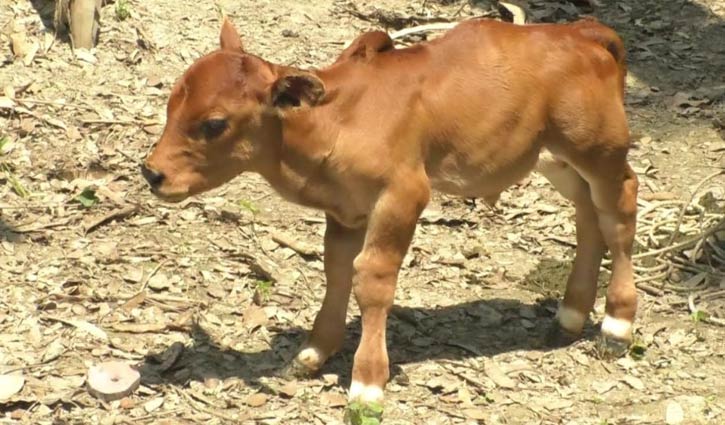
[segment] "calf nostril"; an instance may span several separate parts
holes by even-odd
[[[164,179],[164,175],[159,172],[149,168],[145,165],[141,165],[141,172],[143,176],[149,184],[150,186],[155,187],[159,186]]]

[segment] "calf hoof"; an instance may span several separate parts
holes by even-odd
[[[595,343],[595,348],[597,356],[601,359],[614,359],[622,357],[628,353],[631,341],[613,337],[602,333],[597,339]]]
[[[295,357],[279,374],[280,377],[288,380],[297,379],[304,379],[314,377],[317,373],[319,369],[311,369],[301,362]]]
[[[319,350],[313,347],[306,347],[300,351],[290,364],[286,367],[282,373],[282,376],[286,378],[307,378],[315,376],[320,369],[324,360],[322,355]]]
[[[382,423],[383,409],[383,404],[376,402],[372,402],[352,401],[347,406],[344,417],[344,423],[348,425],[378,425]]]
[[[627,353],[632,342],[632,322],[629,320],[615,318],[607,314],[604,318],[601,325],[601,334],[596,343],[596,348],[598,355],[602,358],[609,359],[621,357]]]
[[[546,339],[545,341],[547,346],[553,348],[569,346],[575,342],[580,338],[580,335],[570,332],[563,328],[557,323],[553,323],[550,327],[546,335]]]

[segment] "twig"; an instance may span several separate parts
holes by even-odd
[[[177,390],[189,403],[192,407],[204,413],[212,415],[229,422],[230,423],[239,423],[245,420],[247,418],[241,417],[234,417],[230,415],[207,408],[193,398],[184,391],[180,390]]]
[[[654,296],[659,297],[663,295],[664,291],[656,287],[643,282],[639,282],[641,283],[636,284],[636,287],[644,292]],[[666,273],[665,276],[666,278]]]
[[[27,98],[14,98],[13,100],[18,103],[28,103],[42,105],[54,106],[76,108],[81,109],[85,109],[93,111],[94,109],[89,106],[79,104],[75,104],[48,100]]]
[[[71,218],[67,218],[67,219],[49,223],[41,224],[33,223],[35,224],[29,224],[11,229],[12,232],[17,233],[29,233],[38,231],[50,228],[62,226],[68,224],[71,220]]]
[[[319,253],[315,249],[307,246],[293,239],[290,236],[276,232],[271,235],[272,240],[281,245],[287,247],[304,256],[315,256]]]
[[[117,219],[123,219],[127,218],[133,214],[138,210],[138,206],[134,205],[128,205],[123,208],[115,210],[103,216],[86,226],[85,233],[86,235],[103,225]]]
[[[395,40],[407,36],[414,34],[433,31],[442,31],[449,30],[455,27],[459,22],[441,22],[435,23],[425,24],[404,29],[394,32],[390,34],[390,39]]]
[[[124,120],[102,119],[96,119],[94,120],[90,119],[85,120],[81,120],[80,122],[85,125],[102,124],[106,124],[111,125],[115,124],[124,125],[142,125],[146,126],[151,125],[159,125],[159,122],[150,122],[139,120]]]
[[[680,243],[659,249],[646,252],[642,253],[632,256],[633,259],[638,259],[650,257],[652,256],[669,252],[683,248],[698,242],[700,239],[705,238],[719,231],[722,231],[721,226],[725,225],[725,218],[718,223],[718,224],[706,231],[701,234]]]
[[[129,299],[133,298],[146,290],[147,287],[149,282],[154,275],[168,262],[166,261],[161,261],[148,275],[144,280],[139,291],[130,298]]]
[[[667,246],[671,245],[679,234],[680,227],[684,218],[686,211],[688,206],[693,203],[695,197],[703,185],[710,180],[720,175],[725,175],[725,170],[720,170],[707,176],[698,183],[695,187],[692,193],[688,202],[684,204],[680,212],[675,229],[668,241]]]

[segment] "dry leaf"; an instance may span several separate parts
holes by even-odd
[[[673,401],[669,401],[666,408],[665,418],[667,425],[676,425],[682,423],[684,419],[684,412],[682,407],[677,402]]]
[[[260,307],[256,306],[250,306],[244,311],[243,316],[243,321],[246,327],[252,330],[260,326],[264,326],[268,322],[268,318],[266,313],[264,309]]]
[[[141,305],[145,301],[146,297],[146,292],[142,291],[131,298],[124,303],[121,307],[121,309],[127,312],[131,312],[135,308]]]
[[[291,398],[295,396],[298,390],[298,383],[295,381],[290,381],[280,388],[279,387],[279,392]]]
[[[523,8],[517,5],[509,3],[502,2],[498,2],[498,6],[499,5],[507,10],[511,14],[513,19],[512,21],[514,24],[521,25],[525,24],[526,20],[525,12],[524,12]]]
[[[9,374],[7,375],[0,375],[0,401],[6,400],[10,398],[14,395],[20,392],[25,382],[23,375]]]
[[[159,272],[150,278],[148,282],[148,287],[157,291],[166,290],[170,288],[170,283],[168,277],[163,273]]]
[[[641,379],[638,378],[630,375],[626,375],[622,380],[635,390],[637,390],[641,391],[645,389],[645,386]]]
[[[488,359],[484,361],[484,371],[489,378],[497,385],[503,388],[512,389],[516,387],[516,382],[507,376],[494,361]]]
[[[116,323],[112,325],[113,329],[120,332],[139,333],[158,332],[167,328],[166,324],[160,323],[147,324],[139,323]]]
[[[261,393],[256,393],[247,397],[246,402],[249,406],[254,407],[259,407],[263,405],[267,402],[268,398],[267,394]]]
[[[467,417],[471,419],[478,420],[484,420],[488,418],[488,415],[485,410],[477,408],[467,408],[462,410],[462,413]]]
[[[62,343],[60,339],[54,339],[48,346],[45,351],[42,357],[42,362],[45,363],[55,360],[63,354],[65,350],[65,348]]]
[[[326,392],[322,394],[321,393],[320,398],[321,402],[329,407],[342,407],[346,406],[348,402],[348,398],[346,395],[337,393],[330,392]]]
[[[157,397],[144,403],[143,407],[146,412],[148,413],[152,412],[160,407],[164,402],[164,398],[162,397]]]
[[[15,103],[11,98],[4,96],[0,96],[0,109],[12,109],[15,107]]]

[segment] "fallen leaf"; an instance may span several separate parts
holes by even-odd
[[[244,311],[243,316],[243,320],[244,324],[248,327],[250,331],[260,326],[264,326],[268,320],[267,314],[263,308],[256,306],[250,306]]]
[[[166,290],[170,288],[170,283],[168,277],[163,273],[157,273],[149,279],[148,283],[148,287],[154,290],[159,291]]]
[[[635,390],[637,390],[641,391],[645,389],[645,386],[641,379],[638,378],[630,375],[626,375],[622,380]]]
[[[139,333],[158,332],[166,329],[166,324],[160,323],[145,324],[143,323],[117,323],[112,325],[113,329],[122,332],[135,333]]]
[[[320,397],[321,402],[329,407],[342,407],[347,405],[348,401],[348,397],[343,394],[328,392],[324,392]]]
[[[474,408],[467,408],[462,410],[462,413],[467,417],[471,419],[478,420],[484,420],[488,418],[488,416],[485,410],[484,409]]]
[[[681,406],[677,402],[673,401],[669,401],[666,408],[665,418],[667,425],[676,425],[682,423],[684,419],[684,412]]]
[[[521,25],[525,24],[526,18],[523,8],[517,5],[509,3],[499,1],[498,4],[503,8],[510,13],[512,17],[512,21],[514,24]]]
[[[164,401],[164,397],[159,397],[151,400],[147,402],[143,405],[145,411],[148,413],[152,412],[157,409],[162,405]]]
[[[142,304],[146,298],[146,292],[142,291],[131,298],[124,303],[120,308],[127,312],[131,312],[135,308]]]
[[[297,394],[298,388],[298,383],[295,381],[290,381],[283,386],[279,389],[280,393],[281,393],[291,398],[292,398]]]
[[[263,405],[267,402],[268,398],[266,394],[260,393],[256,393],[247,397],[246,402],[249,406],[254,407],[259,407]]]
[[[42,362],[45,363],[55,360],[63,354],[65,350],[65,348],[62,343],[59,339],[55,339],[49,344],[44,353],[42,357]]]
[[[4,96],[0,96],[0,109],[11,109],[15,107],[15,103],[11,98]]]
[[[592,389],[598,393],[599,394],[603,394],[611,390],[617,386],[617,382],[615,381],[596,381],[591,384]]]
[[[11,397],[21,391],[21,390],[25,382],[25,378],[21,375],[10,374],[6,375],[0,375],[0,401],[9,399]]]
[[[498,365],[491,360],[484,360],[484,371],[489,378],[497,385],[503,388],[512,389],[516,387],[516,382],[510,378],[500,369]]]

